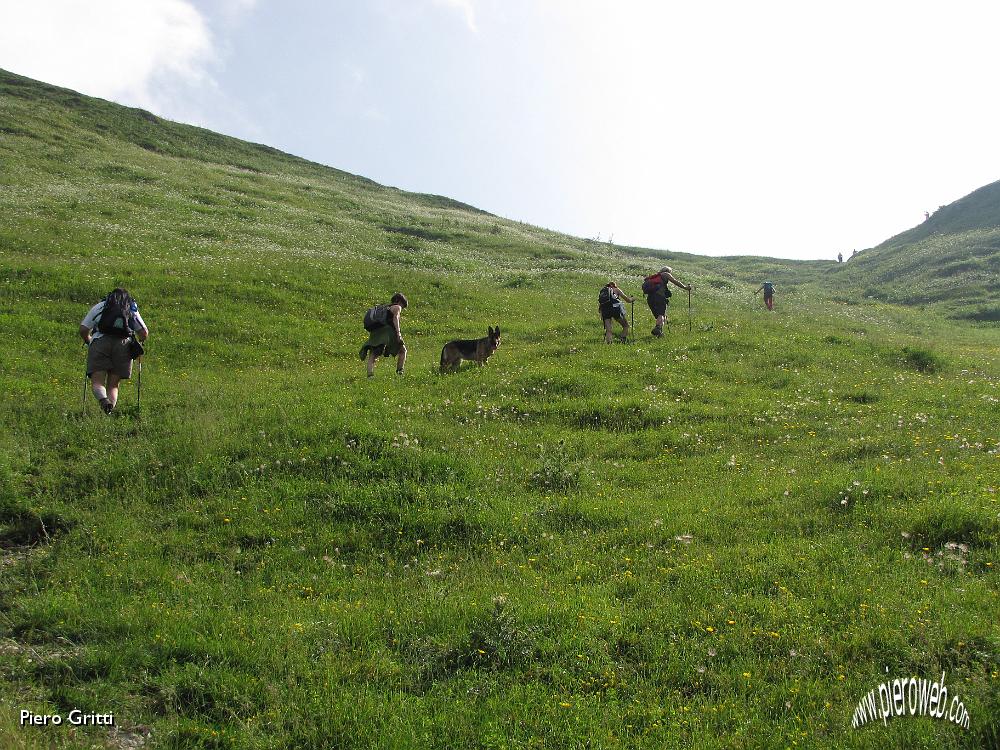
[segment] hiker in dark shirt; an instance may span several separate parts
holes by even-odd
[[[397,356],[397,375],[403,374],[407,351],[401,335],[400,324],[401,313],[409,304],[403,293],[395,293],[387,305],[378,305],[370,310],[365,321],[365,326],[369,333],[369,337],[359,352],[360,359],[366,360],[368,377],[373,377],[376,358],[384,356]],[[374,318],[369,326],[369,317]]]
[[[612,344],[613,336],[613,321],[617,320],[623,326],[623,332],[618,336],[621,341],[627,341],[630,329],[629,323],[625,313],[623,302],[633,303],[634,298],[628,296],[612,281],[603,287],[599,295],[599,311],[603,321],[605,332],[605,343]]]
[[[773,311],[774,307],[774,284],[770,281],[764,281],[761,286],[755,292],[755,294],[763,290],[764,296],[764,303],[769,311]]]

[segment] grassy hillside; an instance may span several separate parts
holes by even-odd
[[[843,266],[834,269],[830,277],[835,283],[846,284],[845,291],[852,295],[862,290],[865,296],[910,305],[931,305],[950,317],[973,321],[1000,322],[1000,181],[979,189],[961,199],[939,209],[925,222],[888,240],[877,247],[863,252]]]
[[[636,304],[636,343],[605,346],[595,316],[597,288],[609,275],[635,293],[643,271],[661,263],[647,251],[601,245],[504,220],[441,197],[409,194],[272,151],[0,72],[0,331],[9,344],[0,365],[6,396],[0,404],[0,732],[4,747],[322,748],[831,747],[1000,747],[1000,517],[998,332],[882,303],[844,305],[814,297],[831,265],[663,254],[696,288],[691,322],[679,291],[666,338],[650,338],[648,311]],[[151,329],[139,412],[133,383],[110,419],[81,402],[83,354],[75,329],[89,306],[119,282],[131,288]],[[902,718],[851,729],[856,703],[888,677],[940,677],[972,716],[968,730],[927,718]],[[369,381],[358,357],[363,309],[400,289],[411,299],[402,327],[412,355],[402,378],[384,361]],[[504,343],[488,365],[442,377],[434,368],[448,338],[480,335],[499,322]],[[72,709],[115,714],[115,728],[20,727],[19,710],[66,714]],[[765,273],[779,284],[778,311],[768,315],[750,293]]]

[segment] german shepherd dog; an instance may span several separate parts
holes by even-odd
[[[456,340],[448,342],[442,349],[440,364],[440,370],[444,372],[457,370],[463,359],[471,360],[483,365],[500,345],[501,341],[500,327],[490,326],[486,337],[473,340]]]

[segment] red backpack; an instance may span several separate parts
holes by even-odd
[[[645,277],[642,286],[642,294],[647,295],[660,291],[660,288],[665,286],[665,282],[659,273],[657,273],[652,275]]]

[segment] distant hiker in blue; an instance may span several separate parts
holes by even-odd
[[[774,307],[774,284],[770,281],[764,281],[761,287],[756,290],[755,294],[763,290],[764,296],[764,303],[769,311],[773,311]]]

